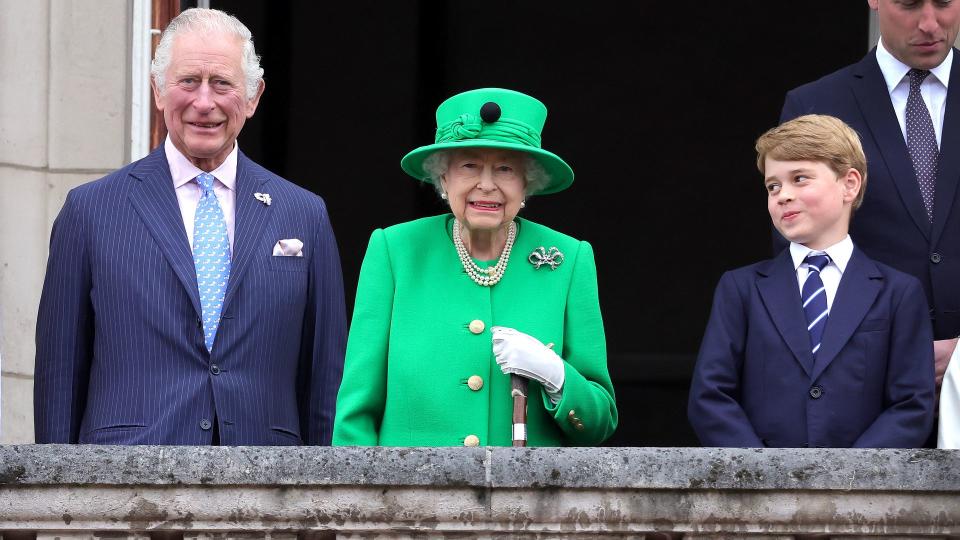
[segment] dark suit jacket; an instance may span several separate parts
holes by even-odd
[[[222,445],[266,445],[329,444],[345,345],[345,309],[338,251],[323,200],[275,175],[240,154],[237,165],[235,234],[232,266],[220,324],[211,355],[205,348],[200,323],[200,303],[194,264],[162,145],[147,157],[105,177],[71,190],[53,228],[49,258],[38,318],[35,381],[35,435],[39,443],[151,444],[210,445],[213,420],[218,420]],[[301,238],[305,257],[274,257],[271,250],[278,239]],[[254,198],[254,192],[268,193],[273,200],[269,207]]]
[[[873,49],[862,61],[787,93],[780,121],[811,113],[832,115],[845,121],[860,134],[868,164],[868,175],[863,206],[853,216],[851,235],[855,243],[871,258],[918,277],[923,285],[931,311],[935,340],[960,336],[960,203],[957,186],[960,180],[960,58],[955,48],[946,105],[934,205],[934,220],[932,224],[927,219],[912,163]],[[776,252],[786,244],[780,238],[775,245]]]
[[[933,422],[934,390],[932,337],[920,284],[915,278],[873,261],[856,248],[841,279],[817,355],[813,358],[795,270],[788,249],[773,259],[725,273],[716,290],[713,308],[696,364],[689,397],[688,416],[703,446],[751,447],[919,447],[925,441]]]

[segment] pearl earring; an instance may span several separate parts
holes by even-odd
[[[448,199],[448,195],[444,192],[440,194],[440,195],[443,200],[447,200]]]
[[[521,201],[520,206],[521,209],[525,208],[526,204],[525,205],[525,201]]]

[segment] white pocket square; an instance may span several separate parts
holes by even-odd
[[[286,256],[303,257],[302,249],[304,244],[300,239],[284,239],[278,241],[273,248],[273,256]]]

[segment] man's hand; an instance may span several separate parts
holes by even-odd
[[[938,398],[939,396],[940,388],[950,359],[958,343],[958,338],[934,341],[936,391]]]

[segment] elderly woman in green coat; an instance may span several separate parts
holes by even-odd
[[[529,196],[559,192],[573,183],[573,171],[561,158],[541,148],[540,136],[546,117],[546,106],[530,96],[504,89],[480,89],[452,96],[438,107],[436,143],[418,148],[403,158],[401,168],[417,179],[433,184],[452,212],[373,231],[361,269],[333,435],[334,445],[435,446],[510,446],[513,436],[510,374],[530,379],[526,438],[530,446],[586,446],[599,444],[612,434],[619,418],[607,366],[604,331],[599,305],[594,257],[591,245],[517,216]]]

